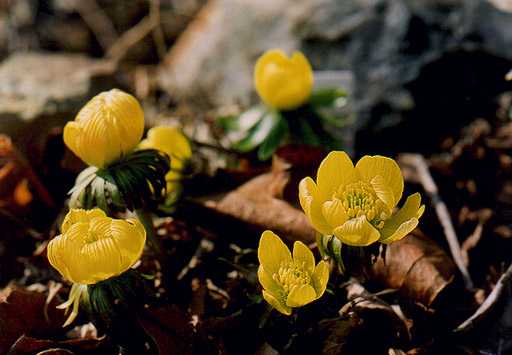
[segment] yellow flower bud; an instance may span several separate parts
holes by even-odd
[[[72,209],[66,216],[62,225],[62,234],[56,237],[49,242],[47,249],[47,253],[50,264],[66,279],[77,284],[93,284],[121,274],[130,268],[141,256],[146,238],[146,232],[142,224],[136,219],[129,219],[125,220],[109,218],[102,210],[96,208],[92,210]]]
[[[267,230],[262,234],[258,249],[258,257],[260,264],[258,271],[258,278],[263,288],[263,297],[267,302],[282,314],[290,315],[293,308],[303,306],[321,297],[325,291],[329,277],[329,270],[326,261],[321,261],[315,265],[315,259],[311,250],[300,241],[296,241],[293,247],[293,256],[288,248],[278,236],[272,232]]]
[[[299,197],[301,205],[310,222],[316,230],[325,235],[334,235],[343,243],[355,246],[366,246],[375,242],[390,243],[401,239],[415,229],[424,210],[419,192],[409,196],[401,209],[393,214],[394,210],[402,196],[404,185],[403,179],[400,169],[394,160],[383,156],[365,156],[359,160],[355,166],[345,152],[333,151],[322,162],[318,170],[316,183],[311,177],[304,178],[299,185]]]
[[[300,52],[294,52],[290,59],[282,50],[274,49],[266,52],[257,60],[254,72],[254,81],[257,92],[265,104],[274,108],[281,110],[288,110],[296,108],[303,104],[309,99],[313,87],[314,79],[313,72],[310,64],[306,57]]]
[[[144,128],[144,114],[140,105],[134,97],[118,89],[114,89],[99,94],[90,100],[79,112],[74,121],[68,122],[64,129],[64,142],[71,150],[87,164],[101,168],[122,157],[135,148],[142,137]]]
[[[170,193],[177,189],[183,170],[187,161],[191,158],[192,152],[190,144],[187,138],[186,138],[178,127],[168,126],[158,126],[150,129],[147,134],[147,138],[140,142],[139,148],[144,149],[157,149],[167,154],[170,158],[170,171],[166,174],[167,188],[167,192]]]

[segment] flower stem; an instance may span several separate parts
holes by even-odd
[[[162,248],[160,240],[156,234],[155,231],[152,220],[151,212],[147,210],[142,208],[135,211],[137,216],[144,227],[146,231],[147,235],[148,244],[156,253],[161,254],[162,252]]]
[[[260,318],[260,321],[258,327],[259,329],[263,329],[265,326],[270,317],[273,307],[267,304],[266,307],[265,311],[263,313]]]

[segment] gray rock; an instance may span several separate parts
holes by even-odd
[[[113,75],[115,68],[113,64],[105,61],[92,59],[79,55],[71,54],[21,53],[13,54],[0,64],[0,132],[10,134],[14,139],[23,132],[32,131],[36,126],[40,131],[46,131],[51,125],[62,124],[67,120],[72,119],[81,106],[96,93],[113,85]]]
[[[269,48],[278,47],[288,50],[296,49],[300,43],[299,37],[293,33],[292,22],[288,18],[287,10],[292,3],[303,1],[289,0],[261,0],[257,1],[237,0],[220,0],[209,2],[199,13],[171,50],[161,67],[158,76],[159,84],[177,99],[191,100],[196,105],[217,105],[238,103],[248,104],[251,96],[252,88],[252,73],[254,62],[261,53]]]
[[[182,35],[160,69],[158,77],[160,85],[174,98],[188,100],[196,104],[224,105],[239,102],[246,104],[255,99],[252,84],[252,71],[255,60],[267,48],[280,47],[287,51],[303,49],[316,70],[350,70],[355,78],[351,106],[357,115],[357,126],[367,130],[368,135],[358,139],[362,144],[360,151],[373,149],[368,144],[376,139],[380,145],[389,146],[389,153],[397,150],[399,146],[391,147],[401,142],[401,149],[414,150],[424,142],[403,140],[384,135],[379,139],[383,129],[407,122],[422,121],[427,128],[438,126],[448,132],[461,126],[460,122],[491,111],[495,94],[507,90],[503,78],[512,62],[512,14],[498,9],[486,0],[267,0],[260,1],[240,0],[211,0],[196,19]],[[441,132],[433,132],[433,143]],[[411,127],[402,134],[410,133]],[[419,132],[424,127],[418,124]]]

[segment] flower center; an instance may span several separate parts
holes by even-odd
[[[311,278],[309,274],[305,271],[305,263],[300,264],[295,262],[291,262],[285,263],[283,262],[280,267],[277,273],[273,274],[273,278],[278,284],[282,286],[284,292],[282,296],[285,298],[292,290],[299,286],[305,285],[311,283]]]
[[[341,200],[346,213],[349,218],[353,218],[365,216],[368,221],[378,228],[382,228],[384,224],[384,220],[388,218],[388,216],[385,212],[385,205],[377,196],[371,185],[363,181],[359,181],[345,186],[342,190],[337,193],[335,197]]]

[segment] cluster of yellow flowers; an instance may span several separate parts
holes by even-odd
[[[64,141],[71,151],[89,165],[103,168],[116,161],[125,157],[136,148],[143,149],[155,149],[165,152],[171,159],[171,169],[166,177],[168,184],[168,192],[172,192],[181,176],[180,172],[192,154],[190,143],[178,127],[158,126],[148,130],[147,138],[141,141],[144,129],[144,113],[139,103],[133,96],[118,89],[113,89],[99,94],[89,101],[79,112],[74,121],[68,122],[64,129]]]
[[[376,242],[391,243],[404,237],[416,227],[424,210],[419,193],[409,196],[401,209],[394,211],[403,194],[404,182],[400,169],[394,160],[383,156],[364,156],[355,165],[345,152],[333,151],[321,162],[315,182],[311,177],[304,178],[299,185],[300,203],[312,226],[321,234],[338,238],[342,243],[353,246],[366,246]],[[122,91],[114,89],[94,97],[64,129],[64,140],[67,146],[86,163],[101,169],[126,156],[134,149],[159,149],[171,157],[171,170],[166,174],[167,191],[175,190],[184,168],[192,153],[190,143],[176,127],[157,127],[150,129],[146,139],[141,141],[144,128],[144,114],[136,99]],[[73,309],[66,326],[76,317],[80,300],[87,296],[87,286],[120,275],[132,267],[142,254],[146,239],[146,230],[137,219],[111,219],[100,209],[84,210],[72,209],[65,218],[61,228],[62,234],[50,241],[47,250],[49,262],[63,277],[74,284],[69,299],[62,307]],[[270,305],[283,314],[290,315],[293,308],[300,307],[316,300],[324,294],[329,278],[329,264],[323,260],[316,264],[313,252],[302,242],[295,242],[292,253],[278,235],[266,230],[261,237],[258,249],[259,268],[257,277],[263,288],[263,297]],[[256,89],[264,102],[274,108],[288,110],[304,104],[310,97],[314,79],[310,64],[302,54],[297,52],[289,58],[280,50],[270,50],[257,61],[254,76]]]
[[[89,101],[79,112],[74,121],[68,122],[64,129],[64,142],[76,155],[89,165],[102,169],[127,156],[135,149],[155,149],[165,152],[171,159],[171,168],[166,177],[168,194],[177,188],[183,167],[191,156],[191,146],[186,138],[177,127],[155,127],[149,130],[147,139],[141,141],[144,129],[144,114],[140,105],[134,97],[117,89],[99,94]],[[53,267],[59,271],[63,278],[73,283],[69,300],[60,306],[67,309],[73,305],[73,311],[66,322],[65,327],[77,317],[79,301],[87,297],[87,286],[103,281],[122,274],[134,265],[141,255],[146,241],[146,230],[138,219],[115,219],[107,217],[103,210],[96,208],[91,210],[71,209],[62,223],[61,234],[50,241],[47,248],[48,259]]]
[[[345,244],[353,246],[366,246],[378,241],[386,244],[402,239],[415,229],[424,210],[419,192],[409,196],[401,209],[396,212],[394,210],[402,196],[404,185],[402,174],[396,162],[392,159],[381,156],[366,156],[360,159],[355,166],[345,152],[333,151],[323,160],[318,170],[316,183],[308,176],[299,183],[299,196],[301,205],[311,224],[321,235],[333,235]],[[273,308],[286,315],[290,315],[292,307],[300,307],[321,297],[325,290],[329,277],[329,269],[325,261],[320,261],[316,266],[313,254],[307,246],[300,242],[295,242],[292,256],[284,243],[273,232],[265,231],[261,236],[258,252],[259,262],[258,277],[263,289],[263,297]]]

